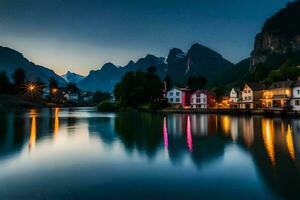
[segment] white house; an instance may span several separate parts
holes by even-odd
[[[168,103],[173,104],[181,104],[182,102],[182,91],[178,88],[174,87],[168,91],[166,95],[166,97],[168,101]]]
[[[43,99],[44,97],[45,99],[50,97],[50,89],[48,88],[43,88],[42,95]]]
[[[199,90],[195,91],[195,92],[191,94],[191,107],[194,108],[201,108],[205,109],[208,108],[208,98],[206,93],[200,90]]]
[[[77,102],[78,101],[79,95],[76,93],[67,93],[64,95],[65,97],[68,101],[72,101]]]
[[[229,95],[229,101],[233,103],[237,103],[239,99],[239,91],[241,91],[237,88],[232,88]]]
[[[190,91],[188,89],[184,88],[173,87],[173,88],[168,91],[166,95],[166,96],[168,103],[175,105],[182,105],[183,107],[185,106],[189,106],[190,102]]]
[[[241,92],[241,99],[239,102],[241,110],[242,109],[255,109],[261,107],[260,104],[260,100],[262,96],[263,91],[265,87],[263,84],[259,83],[246,83],[242,89]]]
[[[293,83],[292,86],[292,96],[290,101],[291,107],[292,105],[293,110],[300,111],[300,80],[298,77],[298,80]]]

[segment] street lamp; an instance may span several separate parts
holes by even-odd
[[[28,82],[25,86],[26,92],[30,94],[33,94],[37,92],[38,90],[38,85],[34,82]]]

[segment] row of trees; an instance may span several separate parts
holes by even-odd
[[[142,105],[161,105],[163,98],[163,94],[164,84],[156,73],[156,68],[152,66],[147,69],[146,72],[139,71],[135,72],[129,72],[124,75],[119,83],[114,87],[114,92],[117,102],[120,107],[139,107]],[[191,90],[200,89],[204,89],[207,85],[207,79],[203,76],[191,76],[187,81],[187,85]],[[173,81],[169,75],[165,77],[164,81],[168,90],[174,86]]]
[[[0,93],[3,94],[8,94],[15,93],[19,92],[24,85],[25,83],[25,73],[23,69],[18,69],[13,73],[12,80],[13,78],[13,83],[11,83],[5,71],[0,72]]]
[[[152,68],[146,72],[139,71],[135,72],[128,72],[124,75],[119,83],[115,85],[114,92],[115,96],[119,106],[124,107],[137,107],[141,105],[147,104],[151,104],[160,100],[163,96],[163,84],[159,77],[154,72],[153,68]]]

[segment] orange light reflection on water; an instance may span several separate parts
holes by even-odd
[[[34,109],[30,111],[31,123],[30,132],[29,145],[29,149],[33,149],[35,147],[36,139],[37,132],[36,117],[36,109],[35,111]]]
[[[262,119],[262,130],[264,145],[266,149],[268,156],[269,157],[271,162],[274,167],[276,162],[275,157],[275,153],[274,136],[274,131],[273,120],[267,119]]]
[[[55,108],[54,121],[54,129],[53,134],[54,132],[54,138],[57,138],[59,133],[59,108]]]
[[[286,136],[286,140],[288,151],[293,161],[295,158],[295,150],[293,140],[293,136],[292,131],[290,125],[288,125],[288,128]]]

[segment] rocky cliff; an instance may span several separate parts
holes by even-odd
[[[251,63],[250,70],[253,71],[258,64],[266,62],[270,56],[274,55],[274,54],[282,56],[300,51],[300,0],[298,0],[287,4],[287,6],[268,19],[265,23],[260,33],[258,33],[255,39],[254,49],[251,55]]]

